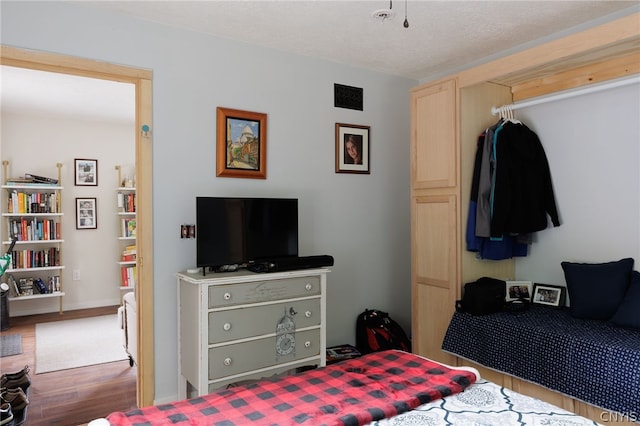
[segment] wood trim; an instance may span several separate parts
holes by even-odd
[[[151,203],[152,185],[151,131],[144,137],[140,131],[136,133],[136,170],[138,205],[137,239],[139,263],[138,267],[139,281],[137,291],[139,337],[142,336],[138,346],[137,394],[139,406],[153,405],[155,383],[153,308],[153,247]],[[142,124],[147,124],[152,130],[152,71],[133,68],[80,58],[44,52],[21,49],[0,45],[0,64],[30,69],[131,83],[136,85],[136,125],[138,130]]]
[[[0,64],[24,68],[97,78],[108,80],[134,83],[139,80],[145,79],[152,80],[152,71],[143,69],[135,68],[98,61],[51,53],[17,48],[5,45],[1,45]]]
[[[139,331],[138,358],[144,362],[138,362],[137,388],[138,392],[137,402],[140,407],[154,404],[155,386],[154,325],[153,285],[154,281],[153,268],[153,253],[152,178],[152,147],[153,137],[152,114],[152,83],[150,79],[141,79],[136,86],[136,153],[137,219],[138,279],[141,284],[136,289],[137,308],[139,313],[137,318]]]
[[[606,47],[629,40],[636,40],[640,38],[640,13],[636,13],[617,20],[534,47],[482,65],[463,71],[459,73],[459,87],[465,87],[488,81],[498,81],[500,77],[512,76],[516,73],[525,73],[534,67],[559,61],[566,61],[573,57],[600,49],[602,59],[608,55]]]
[[[640,74],[640,53],[635,53],[621,57],[613,58],[609,60],[603,60],[599,62],[561,72],[558,72],[518,84],[512,85],[513,99],[515,101],[551,94],[557,92],[587,85],[606,81],[636,74]]]

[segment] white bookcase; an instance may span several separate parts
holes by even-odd
[[[123,291],[129,291],[134,290],[137,280],[137,252],[136,243],[137,239],[136,202],[136,194],[135,181],[132,177],[126,176],[122,177],[122,170],[120,165],[116,165],[118,186],[116,190],[118,229],[118,247],[120,251],[117,263],[120,271],[120,289]]]
[[[57,299],[59,303],[59,312],[62,313],[62,297],[64,296],[62,274],[64,267],[62,259],[62,246],[64,242],[62,238],[62,208],[61,163],[56,163],[57,175],[54,183],[35,183],[22,178],[9,177],[9,161],[3,161],[2,209],[3,225],[2,239],[3,253],[9,250],[15,238],[15,244],[11,250],[12,263],[6,270],[2,280],[10,285],[9,302],[16,302],[45,298]],[[43,284],[43,290],[38,290],[37,281]]]

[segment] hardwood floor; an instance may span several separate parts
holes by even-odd
[[[27,364],[30,368],[29,405],[25,424],[29,426],[72,426],[84,424],[96,418],[103,417],[114,411],[128,410],[136,407],[136,367],[130,367],[128,360],[40,374],[35,374],[35,324],[39,323],[111,314],[117,311],[117,306],[70,311],[61,315],[56,313],[10,318],[10,328],[0,334],[22,334],[22,354],[0,358],[0,369],[3,374],[19,371]]]

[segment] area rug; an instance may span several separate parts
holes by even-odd
[[[19,334],[0,335],[0,357],[5,357],[20,354],[22,353],[22,336]]]
[[[118,318],[116,314],[93,317],[36,324],[36,339],[35,370],[36,374],[105,363],[128,359],[123,344],[122,330],[119,325]]]

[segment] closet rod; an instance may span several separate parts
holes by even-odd
[[[614,88],[628,85],[636,83],[640,83],[640,75],[633,76],[635,77],[616,80],[611,82],[586,87],[579,89],[562,92],[553,95],[545,96],[526,101],[516,103],[509,105],[504,105],[500,107],[492,107],[491,114],[496,115],[508,109],[514,110],[540,104],[549,102],[568,98]]]

